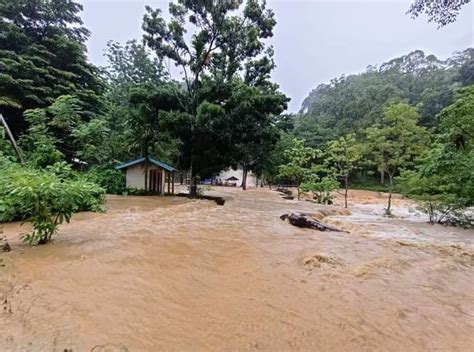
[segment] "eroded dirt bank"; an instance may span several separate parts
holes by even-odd
[[[100,346],[108,346],[113,351],[203,350],[330,351],[420,351],[425,350],[468,351],[474,343],[474,259],[473,232],[429,225],[407,211],[398,210],[403,219],[387,219],[378,215],[383,207],[374,199],[352,206],[352,216],[346,216],[343,208],[318,206],[308,202],[284,201],[273,191],[217,188],[211,192],[226,197],[226,206],[220,207],[213,202],[171,198],[141,197],[109,197],[107,214],[76,214],[71,224],[62,227],[53,244],[32,248],[20,244],[17,237],[21,230],[18,224],[7,224],[4,229],[13,249],[9,254],[0,255],[5,266],[0,268],[0,292],[4,309],[0,314],[0,351],[76,351],[105,350]],[[324,233],[296,228],[281,221],[278,216],[289,211],[316,212],[328,223],[351,233]]]

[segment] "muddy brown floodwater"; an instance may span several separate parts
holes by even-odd
[[[274,191],[260,189],[244,191],[227,188],[215,188],[209,193],[222,195],[228,202],[221,207],[212,202],[166,197],[108,197],[106,214],[81,213],[74,216],[71,224],[64,225],[52,244],[31,248],[18,242],[18,234],[25,230],[17,224],[5,224],[4,231],[12,246],[12,252],[0,255],[3,265],[0,269],[0,292],[3,308],[0,314],[0,351],[228,351],[470,351],[474,345],[474,235],[472,231],[428,225],[402,200],[395,200],[395,219],[382,218],[383,199],[371,192],[352,192],[350,216],[343,208],[318,206],[309,202],[284,200]],[[293,211],[317,212],[325,223],[342,228],[350,233],[320,232],[296,228],[280,220],[279,215]]]

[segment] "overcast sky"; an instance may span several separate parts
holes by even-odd
[[[408,0],[372,1],[348,0],[344,1],[332,0],[268,0],[268,6],[273,9],[278,23],[271,41],[275,50],[275,59],[277,66],[273,74],[273,78],[291,99],[288,111],[297,112],[303,100],[314,87],[342,74],[360,73],[369,65],[379,65],[388,60],[416,49],[421,49],[442,59],[448,57],[452,52],[473,46],[473,4],[468,5],[463,8],[457,22],[437,30],[437,24],[427,23],[425,16],[413,21],[406,13],[410,3]],[[141,26],[145,5],[166,9],[169,1],[117,0],[78,0],[85,6],[82,15],[85,25],[92,33],[87,43],[90,60],[97,65],[105,65],[104,50],[108,40],[123,42],[130,39],[140,39],[142,35]]]

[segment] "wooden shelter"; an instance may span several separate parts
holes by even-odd
[[[153,192],[160,194],[174,194],[174,188],[175,174],[180,172],[177,169],[165,163],[150,157],[142,157],[122,164],[116,167],[117,170],[122,170],[125,172],[126,180],[126,187]]]

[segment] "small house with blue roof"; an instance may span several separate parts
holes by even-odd
[[[117,166],[116,169],[124,171],[126,178],[126,187],[153,192],[160,194],[168,193],[169,194],[174,194],[174,186],[175,174],[180,172],[177,169],[163,162],[148,156],[129,161]]]

